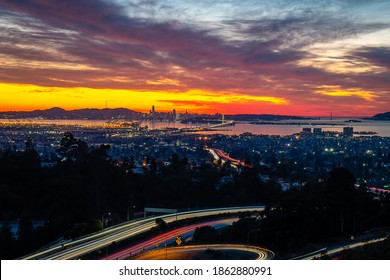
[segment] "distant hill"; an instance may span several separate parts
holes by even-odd
[[[390,120],[390,112],[384,112],[386,113],[377,114],[370,119],[377,120]]]
[[[54,119],[83,119],[98,120],[121,119],[142,119],[145,114],[124,108],[108,109],[87,109],[67,110],[57,107],[56,107],[45,110],[36,110],[28,112],[23,111],[15,112],[0,112],[0,118],[7,119],[27,119],[31,118]],[[238,114],[236,115],[225,115],[225,120],[246,121],[269,121],[292,120],[298,120],[313,119],[304,117],[279,115],[263,114]],[[203,122],[218,121],[221,119],[221,115],[204,115],[192,114],[185,117],[181,122]],[[157,118],[161,114],[167,114],[165,113],[156,113]]]
[[[50,109],[44,110],[36,110],[28,112],[0,112],[0,118],[16,119],[25,118],[32,118],[55,119],[92,119],[96,120],[103,119],[138,119],[142,118],[143,114],[135,111],[124,108],[108,109],[89,109],[65,110],[61,108],[55,107]]]

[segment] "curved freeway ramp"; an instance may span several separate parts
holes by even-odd
[[[193,245],[189,246],[169,247],[164,249],[160,249],[149,251],[145,253],[135,256],[130,259],[139,260],[159,260],[168,259],[172,260],[191,259],[191,255],[193,259],[204,259],[201,257],[207,255],[206,251],[210,250],[223,253],[226,252],[231,252],[226,255],[235,255],[237,260],[239,259],[271,260],[275,256],[273,252],[267,249],[262,248],[254,246],[249,246],[241,244],[207,244],[203,245]],[[233,259],[230,257],[224,258],[222,253],[220,259]]]
[[[108,246],[114,242],[118,242],[145,232],[148,231],[156,225],[155,222],[156,218],[161,218],[168,223],[178,220],[216,215],[224,213],[236,213],[248,211],[263,211],[266,206],[245,206],[241,207],[217,208],[183,212],[175,214],[170,214],[145,218],[143,219],[128,222],[108,228],[102,231],[74,240],[42,250],[20,258],[21,259],[55,259],[59,260],[74,259],[94,251]]]
[[[120,251],[107,256],[102,259],[105,260],[122,260],[127,259],[138,254],[142,254],[155,249],[164,247],[164,245],[175,243],[176,236],[182,236],[184,239],[186,235],[191,237],[196,228],[204,226],[223,227],[229,225],[238,220],[237,216],[236,218],[220,219],[212,221],[197,223],[177,228],[148,238],[144,241],[137,243],[130,247],[124,249]]]

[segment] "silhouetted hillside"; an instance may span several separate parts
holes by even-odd
[[[6,112],[0,113],[0,118],[12,118],[16,119],[21,118],[32,118],[55,119],[137,119],[142,117],[142,113],[131,110],[125,108],[107,109],[84,109],[70,110],[68,111],[57,107],[45,110],[36,110],[29,112]]]
[[[390,120],[390,112],[384,112],[386,113],[377,114],[370,119],[377,120]]]

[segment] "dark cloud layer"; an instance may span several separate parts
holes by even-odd
[[[146,1],[130,2],[122,6],[109,1],[93,0],[67,0],[61,1],[39,0],[3,0],[0,4],[0,14],[4,20],[0,25],[0,55],[17,60],[0,68],[0,82],[31,83],[48,86],[80,86],[100,88],[149,89],[176,91],[183,91],[195,88],[213,91],[229,90],[235,92],[243,91],[251,95],[261,95],[265,92],[294,101],[306,94],[313,94],[318,85],[344,85],[348,88],[364,88],[383,91],[389,84],[390,51],[389,47],[367,47],[350,54],[352,59],[359,59],[388,70],[381,73],[333,73],[314,66],[302,66],[297,62],[314,56],[305,49],[312,44],[342,39],[389,27],[386,23],[354,22],[346,17],[325,12],[308,10],[299,15],[271,18],[223,20],[219,23],[225,28],[233,30],[233,35],[226,36],[211,24],[203,28],[175,20],[160,20],[129,16],[129,10],[133,16],[146,7],[153,9],[157,6],[156,1]],[[41,62],[43,67],[33,67]],[[78,64],[86,67],[77,68]]]
[[[366,59],[371,63],[385,67],[390,70],[390,47],[387,48],[383,47],[368,47],[366,48],[360,49],[359,51],[355,52],[355,55],[359,56]]]

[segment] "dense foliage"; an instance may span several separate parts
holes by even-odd
[[[390,226],[390,198],[380,201],[373,199],[373,195],[362,188],[355,188],[355,178],[351,172],[344,168],[335,168],[330,172],[327,180],[308,184],[304,187],[287,191],[283,193],[278,201],[273,206],[269,205],[263,213],[256,217],[244,217],[229,227],[221,231],[217,234],[209,229],[198,228],[194,235],[194,243],[209,242],[248,243],[274,250],[277,254],[282,253],[286,256],[290,253],[298,252],[306,247],[317,245],[323,247],[344,237],[353,235],[374,228]],[[379,246],[374,246],[370,249],[364,248],[352,254],[349,258],[361,258],[370,259],[371,254],[374,258],[383,258],[385,250],[380,250]]]
[[[194,237],[194,242],[236,242],[257,244],[278,252],[292,252],[308,244],[323,242],[329,238],[356,233],[375,227],[390,226],[390,204],[389,199],[382,201],[374,200],[364,187],[356,188],[354,175],[345,168],[336,168],[330,172],[327,180],[314,181],[302,187],[283,192],[278,184],[271,180],[266,183],[259,180],[259,173],[267,173],[267,166],[254,166],[254,168],[245,168],[239,172],[231,172],[227,166],[217,166],[210,164],[191,166],[186,158],[181,158],[174,152],[169,159],[156,159],[145,156],[144,174],[133,174],[134,160],[129,157],[118,162],[109,157],[110,145],[91,146],[79,139],[75,139],[71,133],[65,133],[56,155],[58,161],[55,167],[41,167],[40,160],[31,140],[27,140],[24,151],[16,151],[10,147],[0,152],[0,220],[5,221],[0,232],[0,250],[2,259],[18,257],[37,249],[59,238],[69,239],[98,230],[105,226],[122,221],[135,211],[142,211],[144,207],[161,207],[181,209],[256,204],[268,204],[267,210],[257,217],[243,217],[231,227],[220,232],[208,228],[198,229]],[[15,237],[6,221],[19,220],[19,232]],[[43,227],[34,228],[33,223],[35,219],[45,222]],[[229,179],[221,186],[221,178]]]
[[[11,147],[0,152],[0,220],[6,221],[1,232],[1,258],[14,258],[30,252],[61,237],[71,238],[101,229],[104,223],[116,223],[124,220],[135,211],[143,211],[143,207],[161,207],[183,209],[216,206],[227,206],[269,202],[276,199],[280,192],[279,186],[274,183],[263,183],[256,179],[256,173],[249,170],[235,176],[234,180],[218,191],[216,187],[220,178],[226,171],[208,163],[197,167],[190,167],[186,158],[180,158],[175,152],[168,160],[169,166],[162,161],[145,156],[145,162],[148,166],[143,174],[133,174],[131,168],[134,163],[130,157],[119,162],[109,158],[110,145],[89,146],[84,141],[77,139],[70,133],[65,133],[56,155],[58,162],[54,167],[41,167],[39,157],[30,140],[26,141],[25,151],[15,151]],[[19,238],[12,237],[7,221],[20,220]],[[33,231],[33,220],[40,220],[45,222],[44,226]]]

